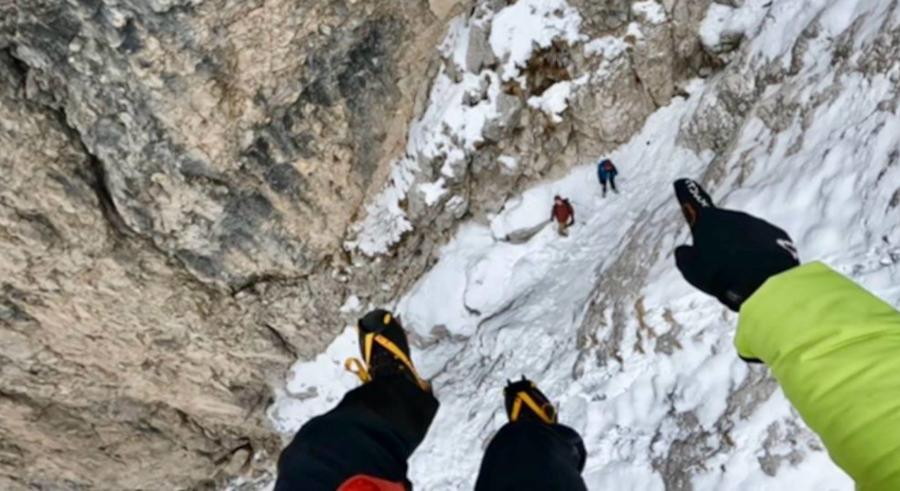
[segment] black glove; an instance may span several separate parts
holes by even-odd
[[[754,293],[768,278],[799,265],[799,257],[791,239],[785,231],[765,221],[744,213],[716,208],[711,198],[694,180],[680,179],[674,183],[675,192],[692,232],[694,246],[679,246],[675,251],[676,264],[687,281],[698,289],[715,297],[730,309],[739,311],[742,303]]]

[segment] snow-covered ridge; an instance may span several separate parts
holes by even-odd
[[[592,165],[578,167],[561,180],[543,183],[510,200],[489,226],[469,224],[442,251],[439,263],[394,305],[419,346],[413,356],[421,371],[432,379],[442,407],[427,439],[412,460],[411,478],[420,490],[471,489],[484,445],[505,420],[500,393],[506,379],[527,373],[560,405],[561,420],[583,434],[590,455],[584,475],[590,489],[683,489],[850,490],[853,484],[834,466],[762,368],[747,366],[736,357],[731,343],[736,317],[686,284],[675,269],[669,251],[688,237],[671,194],[670,181],[679,176],[707,177],[715,199],[724,206],[742,209],[783,226],[796,240],[804,260],[822,259],[900,307],[900,120],[896,85],[900,77],[899,9],[888,2],[806,0],[779,2],[748,0],[738,9],[712,4],[701,38],[711,48],[737,34],[746,38],[729,71],[689,86],[687,95],[652,115],[640,133],[610,156],[620,167],[622,194],[600,198]],[[357,381],[340,366],[344,357],[356,354],[355,334],[349,329],[317,360],[300,364],[270,414],[280,429],[289,434],[312,416],[330,408]],[[569,238],[560,238],[550,226],[519,245],[498,238],[545,223],[553,194],[571,197],[578,221]],[[447,140],[423,131],[417,145],[467,141],[468,130],[456,125]],[[585,49],[615,53],[620,45],[614,38],[588,41]],[[427,115],[453,114],[457,107],[441,107],[434,96]],[[465,50],[448,52],[453,59],[466,60]],[[728,141],[717,141],[710,135],[728,135]]]

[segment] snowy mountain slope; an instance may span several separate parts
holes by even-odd
[[[852,483],[828,459],[816,437],[806,429],[763,368],[749,367],[737,358],[731,343],[737,318],[715,302],[692,290],[675,270],[670,251],[689,237],[672,197],[670,182],[679,176],[703,177],[720,205],[743,209],[781,225],[795,238],[804,260],[822,259],[896,305],[900,305],[900,145],[897,82],[900,77],[900,9],[895,2],[843,0],[747,1],[740,9],[712,6],[702,36],[713,51],[719,43],[744,35],[744,44],[723,73],[688,86],[688,94],[653,114],[639,135],[610,155],[621,169],[620,194],[601,199],[590,162],[560,180],[542,184],[511,200],[490,225],[466,225],[442,251],[440,262],[395,304],[418,346],[413,356],[422,372],[431,377],[442,406],[428,437],[411,462],[411,478],[420,490],[471,489],[485,444],[505,420],[500,392],[506,380],[526,373],[560,404],[561,420],[582,433],[590,455],[584,475],[590,489],[852,489]],[[316,361],[300,364],[270,414],[287,435],[312,416],[330,408],[356,381],[340,368],[344,357],[355,354],[355,334],[349,329]],[[549,226],[521,245],[502,240],[507,234],[546,221],[554,193],[572,198],[578,223],[564,239]]]

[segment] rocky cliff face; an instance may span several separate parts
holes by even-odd
[[[249,470],[253,454],[277,451],[280,442],[263,417],[274,384],[295,357],[314,354],[330,340],[344,296],[341,237],[370,189],[377,189],[385,166],[412,115],[412,104],[444,25],[426,3],[354,2],[28,2],[0,5],[0,163],[0,279],[0,415],[0,488],[199,488]]]
[[[706,74],[722,61],[703,50],[695,34],[710,2],[664,1],[549,2],[543,18],[556,27],[524,46],[504,37],[504,7],[529,6],[529,2],[257,0],[27,1],[0,4],[0,410],[0,488],[206,488],[268,466],[281,441],[264,419],[272,388],[292,361],[319,353],[353,314],[355,301],[340,309],[352,291],[364,305],[395,298],[435,262],[436,250],[465,218],[481,219],[500,210],[510,195],[628,140],[657,108],[667,104],[685,78]],[[484,112],[477,130],[463,138],[446,115],[433,112],[438,99],[459,100],[453,107]],[[560,88],[573,88],[563,108],[557,106]]]

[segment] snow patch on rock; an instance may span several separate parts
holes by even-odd
[[[392,166],[391,177],[386,187],[366,208],[366,216],[362,221],[354,224],[351,228],[356,238],[345,243],[345,249],[356,249],[369,256],[373,256],[386,253],[393,244],[400,240],[404,233],[412,230],[412,226],[401,206],[402,202],[414,181],[414,173],[418,168],[414,159],[404,158]]]
[[[493,22],[490,43],[496,56],[503,61],[501,76],[504,81],[517,78],[530,57],[535,48],[547,48],[555,39],[561,39],[571,44],[584,40],[584,36],[580,33],[581,17],[577,10],[571,6],[564,0],[520,0],[496,13]]]
[[[644,0],[633,3],[632,6],[632,11],[638,16],[653,24],[660,24],[664,22],[668,19],[665,9],[661,4],[653,0]]]
[[[528,99],[528,103],[531,107],[540,110],[549,116],[554,123],[561,123],[564,119],[560,116],[568,107],[569,101],[577,87],[586,83],[589,79],[589,75],[585,75],[576,80],[559,82],[549,88],[539,96],[534,96]]]

